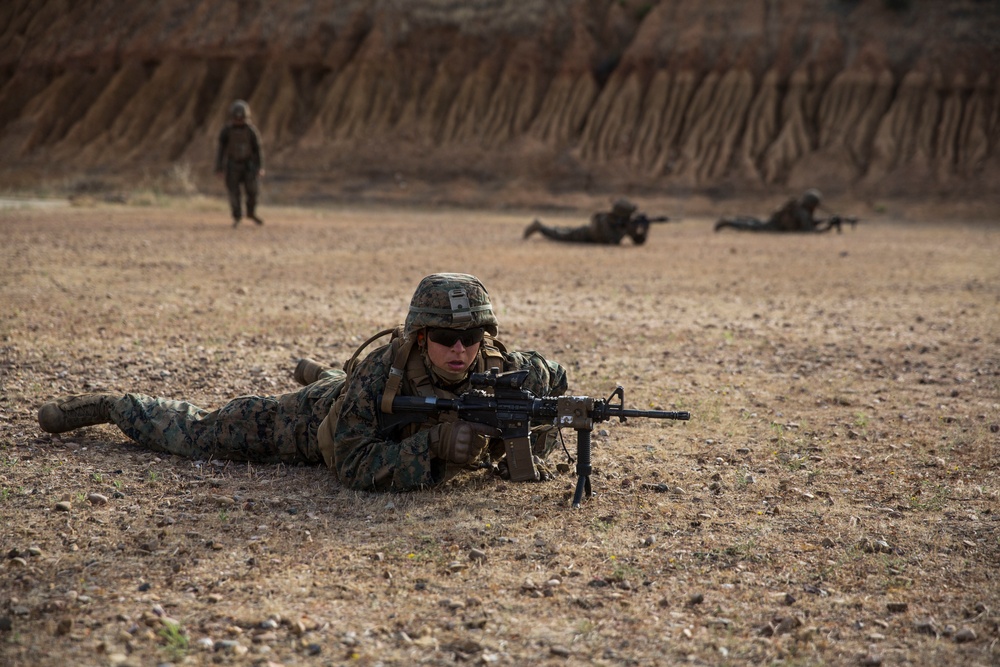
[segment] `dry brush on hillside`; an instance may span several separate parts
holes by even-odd
[[[209,170],[215,137],[233,98],[249,99],[268,146],[276,190],[341,193],[353,188],[394,187],[401,178],[449,183],[466,177],[482,185],[522,180],[554,191],[627,188],[734,191],[818,185],[830,191],[906,195],[934,193],[983,196],[1000,175],[1000,11],[996,3],[959,0],[938,3],[835,0],[722,2],[610,0],[419,2],[214,3],[184,0],[147,4],[102,0],[86,3],[16,0],[0,8],[0,151],[7,157],[2,180],[15,187],[75,177],[83,188],[123,175],[167,170],[178,163],[200,175]]]

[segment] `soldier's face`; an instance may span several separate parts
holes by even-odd
[[[427,338],[427,355],[433,365],[439,369],[453,373],[463,373],[468,370],[478,353],[481,343],[477,342],[466,348],[461,340],[457,340],[450,347]]]

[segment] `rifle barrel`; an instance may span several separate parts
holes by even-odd
[[[609,416],[627,418],[631,417],[642,418],[652,418],[681,420],[690,420],[690,412],[686,411],[638,410],[634,409],[609,410]]]

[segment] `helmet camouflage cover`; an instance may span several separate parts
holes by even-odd
[[[230,114],[233,119],[245,120],[249,115],[249,105],[244,100],[235,100],[231,106],[230,110]]]
[[[818,206],[821,201],[821,194],[816,188],[812,188],[805,191],[799,200],[803,206]]]
[[[636,211],[637,207],[629,200],[625,198],[621,198],[613,202],[612,211],[615,215],[624,216],[629,216]]]
[[[497,321],[493,312],[488,292],[480,280],[473,275],[453,273],[431,274],[422,280],[412,296],[404,328],[404,334],[408,336],[420,329],[427,327],[458,329],[483,328],[494,337],[498,332]]]

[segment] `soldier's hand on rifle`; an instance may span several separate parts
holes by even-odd
[[[477,460],[489,444],[490,438],[499,436],[500,432],[496,428],[473,422],[457,421],[437,424],[429,430],[429,440],[430,450],[433,455],[459,465],[464,465]]]

